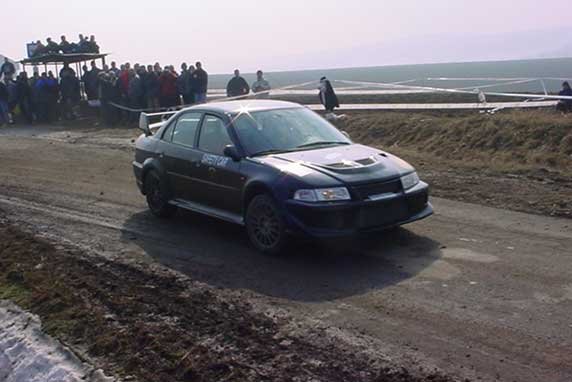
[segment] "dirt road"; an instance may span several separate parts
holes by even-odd
[[[572,221],[531,215],[434,198],[436,216],[375,238],[325,245],[293,242],[289,254],[277,257],[262,256],[250,248],[241,228],[189,213],[182,213],[170,221],[159,221],[148,214],[143,198],[138,192],[131,173],[133,131],[117,130],[36,128],[0,129],[0,208],[14,221],[43,236],[94,250],[110,259],[125,258],[162,264],[194,279],[249,299],[261,310],[290,314],[308,327],[328,328],[330,334],[368,349],[373,353],[398,363],[436,367],[461,378],[512,381],[570,381],[572,375]]]

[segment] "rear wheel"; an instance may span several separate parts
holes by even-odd
[[[168,194],[166,189],[158,174],[154,171],[152,171],[145,176],[144,187],[147,203],[149,208],[153,214],[159,217],[172,217],[176,211],[176,207],[168,203]]]
[[[269,195],[262,194],[253,198],[247,209],[246,216],[246,226],[249,238],[252,244],[259,250],[265,253],[274,254],[278,253],[283,247],[285,243],[286,237],[284,226],[284,222],[279,210],[274,201]]]

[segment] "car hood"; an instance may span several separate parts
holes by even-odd
[[[259,158],[265,163],[271,165],[288,174],[313,183],[331,183],[333,179],[346,184],[351,184],[385,180],[398,177],[414,170],[411,165],[397,157],[381,150],[357,144],[340,146],[270,155]]]

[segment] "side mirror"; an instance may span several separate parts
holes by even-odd
[[[149,126],[149,121],[148,117],[146,113],[140,113],[139,124],[139,129],[143,131],[144,132],[146,136],[148,136],[152,135]]]
[[[341,132],[346,138],[351,139],[349,133],[343,130]]]
[[[226,145],[223,152],[224,156],[231,158],[234,161],[238,161],[242,158],[241,157],[235,145]]]

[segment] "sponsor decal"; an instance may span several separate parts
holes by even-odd
[[[220,167],[225,167],[229,161],[229,158],[217,155],[211,154],[204,154],[201,160],[201,163],[209,166]]]

